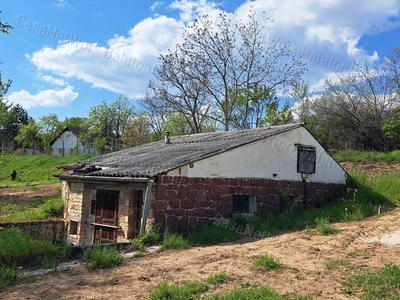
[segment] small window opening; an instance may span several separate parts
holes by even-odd
[[[78,222],[74,221],[70,221],[70,227],[69,234],[74,235],[76,235],[78,231]]]
[[[94,215],[96,211],[96,201],[97,200],[93,199],[91,201],[91,214]]]
[[[254,198],[253,196],[245,195],[233,195],[233,215],[254,215],[255,207]]]

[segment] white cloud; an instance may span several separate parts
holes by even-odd
[[[170,4],[170,8],[180,10],[180,19],[184,22],[188,22],[192,21],[196,18],[196,14],[202,15],[206,14],[211,15],[216,17],[220,10],[216,7],[219,7],[217,3],[205,0],[192,1],[190,0],[176,0]]]
[[[30,56],[31,61],[41,70],[48,71],[59,76],[67,78],[75,77],[89,83],[94,87],[105,89],[126,95],[133,98],[142,96],[147,84],[158,61],[158,51],[165,51],[176,43],[179,39],[183,23],[177,20],[165,16],[161,16],[154,19],[150,18],[144,19],[128,32],[128,36],[115,36],[109,40],[107,46],[101,46],[96,43],[78,42],[62,42],[56,48],[44,47]]]
[[[151,11],[157,10],[156,9],[164,4],[164,2],[156,1],[156,3],[155,1],[151,7],[150,6]]]
[[[64,8],[70,5],[69,4],[66,0],[57,0],[57,1],[53,3],[56,6],[62,8]]]
[[[260,19],[264,10],[274,21],[268,24],[267,34],[280,42],[289,43],[295,57],[302,57],[307,64],[309,71],[306,76],[312,85],[319,85],[324,76],[337,72],[347,72],[355,61],[366,59],[372,61],[379,59],[380,53],[375,52],[369,53],[358,45],[362,35],[377,33],[400,26],[399,22],[391,19],[399,16],[400,8],[397,0],[368,1],[361,5],[355,1],[339,0],[301,0],[257,0],[245,2],[235,10],[237,18],[245,18],[252,6]],[[27,56],[39,69],[66,78],[78,78],[97,88],[102,88],[132,97],[140,97],[145,90],[153,69],[157,64],[157,50],[164,51],[173,47],[180,39],[182,28],[196,18],[196,13],[209,15],[216,18],[220,11],[220,6],[215,2],[204,0],[193,1],[187,0],[176,0],[168,7],[179,12],[179,20],[163,15],[144,19],[133,27],[126,35],[118,35],[110,38],[107,45],[83,42],[62,42],[56,47],[45,47]],[[152,9],[156,9],[162,2],[153,2]],[[57,3],[68,3],[61,0]]]
[[[62,79],[58,79],[53,77],[54,76],[45,75],[41,75],[38,77],[42,80],[52,84],[60,86],[64,86],[68,84]]]
[[[11,93],[7,98],[11,102],[14,104],[19,104],[26,109],[29,109],[33,107],[61,107],[68,106],[71,102],[77,98],[79,94],[73,91],[72,86],[68,86],[62,90],[56,90],[50,89],[41,91],[34,95],[27,91],[23,90],[16,92]]]

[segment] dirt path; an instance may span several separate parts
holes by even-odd
[[[231,276],[232,280],[209,293],[228,291],[243,284],[258,284],[272,286],[278,293],[289,293],[312,294],[321,299],[354,299],[358,297],[344,294],[341,282],[347,276],[367,270],[377,270],[391,263],[397,263],[400,255],[400,240],[396,231],[400,230],[400,208],[391,213],[365,221],[335,224],[341,233],[332,236],[310,235],[303,232],[295,232],[255,241],[250,239],[244,239],[237,243],[206,247],[197,247],[186,250],[161,252],[143,257],[125,260],[121,266],[113,269],[89,272],[81,268],[69,272],[45,275],[33,282],[20,284],[6,288],[0,292],[0,299],[145,299],[151,290],[165,280],[179,284],[189,280],[203,280],[212,274],[223,272]],[[252,258],[263,254],[269,254],[281,260],[287,267],[282,271],[261,272],[252,266]]]
[[[53,183],[55,184],[37,185],[29,185],[20,187],[16,187],[0,188],[0,204],[7,204],[12,203],[23,204],[29,202],[33,198],[45,198],[59,195],[59,190],[57,190],[61,188],[61,183]]]

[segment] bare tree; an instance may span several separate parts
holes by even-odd
[[[249,128],[249,119],[253,117],[251,108],[254,95],[254,87],[266,86],[267,90],[272,91],[278,88],[285,89],[285,85],[298,79],[305,70],[304,65],[300,60],[290,56],[290,50],[285,45],[281,46],[275,38],[268,39],[266,32],[270,19],[264,15],[262,23],[258,23],[255,11],[251,10],[245,20],[239,20],[235,14],[221,13],[215,21],[208,15],[198,16],[198,19],[185,29],[182,36],[182,42],[166,55],[160,55],[162,65],[156,69],[156,77],[149,85],[150,90],[156,93],[158,99],[163,99],[171,110],[181,112],[190,117],[193,124],[208,117],[217,120],[227,130],[231,129],[235,109],[240,101],[241,120],[236,127]],[[268,98],[261,95],[260,101]]]
[[[391,79],[393,83],[397,89],[397,91],[400,91],[400,46],[395,46],[395,47],[389,50],[387,55],[385,59],[385,66],[387,70],[388,74],[390,74]]]
[[[199,133],[211,107],[210,103],[207,98],[205,85],[207,82],[206,76],[202,81],[198,79],[205,75],[201,75],[204,70],[199,71],[191,60],[186,58],[185,51],[178,46],[175,52],[164,55],[160,54],[161,66],[156,68],[154,74],[155,78],[149,83],[146,95],[142,102],[143,106],[159,111],[162,115],[167,115],[174,112],[181,114],[189,125],[193,133]],[[165,116],[159,116],[161,119]]]
[[[0,32],[5,34],[9,34],[9,30],[12,29],[14,28],[6,22],[7,23],[2,22],[1,18],[0,20]],[[1,10],[0,13],[2,12]]]
[[[317,99],[313,103],[313,109],[317,116],[320,124],[324,123],[327,133],[331,139],[336,135],[336,145],[357,149],[367,149],[384,150],[387,144],[382,127],[383,122],[391,111],[399,104],[399,96],[395,91],[394,86],[390,79],[390,75],[384,65],[378,67],[374,67],[369,63],[355,64],[353,71],[347,74],[338,76],[338,81],[326,80],[324,93]]]

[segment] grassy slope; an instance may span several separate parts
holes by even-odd
[[[67,156],[62,157],[53,155],[51,156],[44,155],[26,156],[4,155],[0,155],[0,188],[5,187],[44,184],[58,182],[58,178],[53,176],[61,173],[63,171],[56,168],[57,165],[75,163],[90,157],[89,155]],[[15,181],[11,181],[11,174],[14,169],[17,173],[17,177]]]
[[[389,164],[392,163],[400,163],[400,150],[394,150],[396,151],[388,152],[366,151],[348,151],[338,152],[333,155],[339,162],[349,161],[352,162],[360,162],[371,161],[385,163]]]

